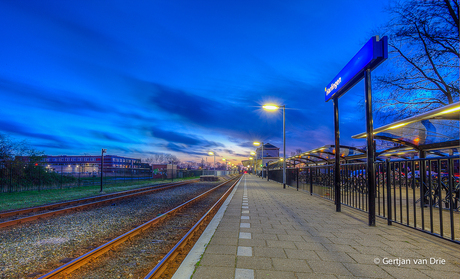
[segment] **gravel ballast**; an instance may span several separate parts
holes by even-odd
[[[117,247],[116,249],[109,252],[98,258],[89,264],[82,267],[66,278],[73,279],[77,279],[92,278],[96,279],[117,278],[143,278],[172,248],[185,234],[210,208],[225,192],[230,187],[230,183],[213,191],[205,197],[194,202],[190,205],[180,210],[178,214],[174,214],[173,218],[169,218],[158,226],[149,229]],[[171,278],[173,274],[163,274],[162,278]],[[175,263],[180,263],[176,257]]]
[[[0,230],[0,250],[2,254],[0,262],[0,278],[31,278],[38,277],[72,259],[77,257],[149,220],[166,211],[222,182],[198,182],[126,200],[120,201],[110,205],[54,217]]]

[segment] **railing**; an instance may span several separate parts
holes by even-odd
[[[367,211],[368,209],[368,191],[367,186],[366,167],[366,163],[354,163],[352,164],[346,164],[340,165],[341,199],[342,204],[344,204],[360,210]]]
[[[460,206],[459,201],[460,195],[459,170],[459,157],[443,157],[445,158],[389,161],[376,164],[376,215],[387,218],[389,222],[395,222],[443,237],[460,243]]]
[[[50,189],[60,189],[87,186],[96,185],[100,185],[101,181],[101,172],[86,171],[82,166],[80,169],[66,172],[64,167],[55,171],[48,169],[46,164],[36,163],[22,163],[12,162],[14,163],[1,162],[0,167],[0,193],[11,192],[29,191],[33,190],[38,191]],[[170,170],[154,173],[147,169],[112,169],[104,170],[103,177],[103,185],[116,184],[122,185],[153,181],[172,180],[180,178],[184,178],[199,177],[203,172],[200,170]]]
[[[340,180],[341,204],[364,211],[368,211],[370,202],[374,202],[377,216],[387,219],[389,225],[393,222],[407,226],[460,243],[460,208],[459,157],[442,157],[434,158],[388,161],[374,163],[376,194],[375,201],[369,201],[366,171],[366,163],[340,164]],[[286,184],[290,186],[334,201],[334,165],[324,165],[322,166],[312,166],[286,170]],[[282,183],[282,169],[275,169],[268,172],[269,179]]]

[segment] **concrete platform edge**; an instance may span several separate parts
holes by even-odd
[[[198,263],[205,250],[216,230],[221,221],[226,210],[235,193],[238,188],[241,181],[242,181],[241,179],[234,188],[231,193],[227,198],[222,206],[211,221],[192,249],[181,264],[171,279],[187,279],[191,278],[195,269],[196,263]]]

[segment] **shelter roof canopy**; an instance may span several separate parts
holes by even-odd
[[[374,129],[374,134],[376,139],[380,139],[395,142],[414,147],[421,150],[426,149],[433,149],[445,147],[453,147],[459,145],[459,131],[460,109],[460,101],[452,104],[427,112],[411,117],[391,123],[387,125]],[[368,137],[366,133],[362,133],[351,137],[356,139]]]

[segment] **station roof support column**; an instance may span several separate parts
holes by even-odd
[[[366,109],[367,143],[367,174],[366,172],[368,187],[368,203],[369,207],[368,224],[370,226],[375,226],[375,182],[374,159],[375,154],[374,149],[373,120],[372,109],[372,96],[371,77],[371,73],[370,69],[367,69],[364,74],[365,78],[365,97]]]
[[[338,99],[336,96],[334,99],[333,97],[334,117],[335,140],[335,163],[334,178],[335,198],[336,212],[341,212],[341,204],[340,181],[340,139],[339,120],[339,116]]]

